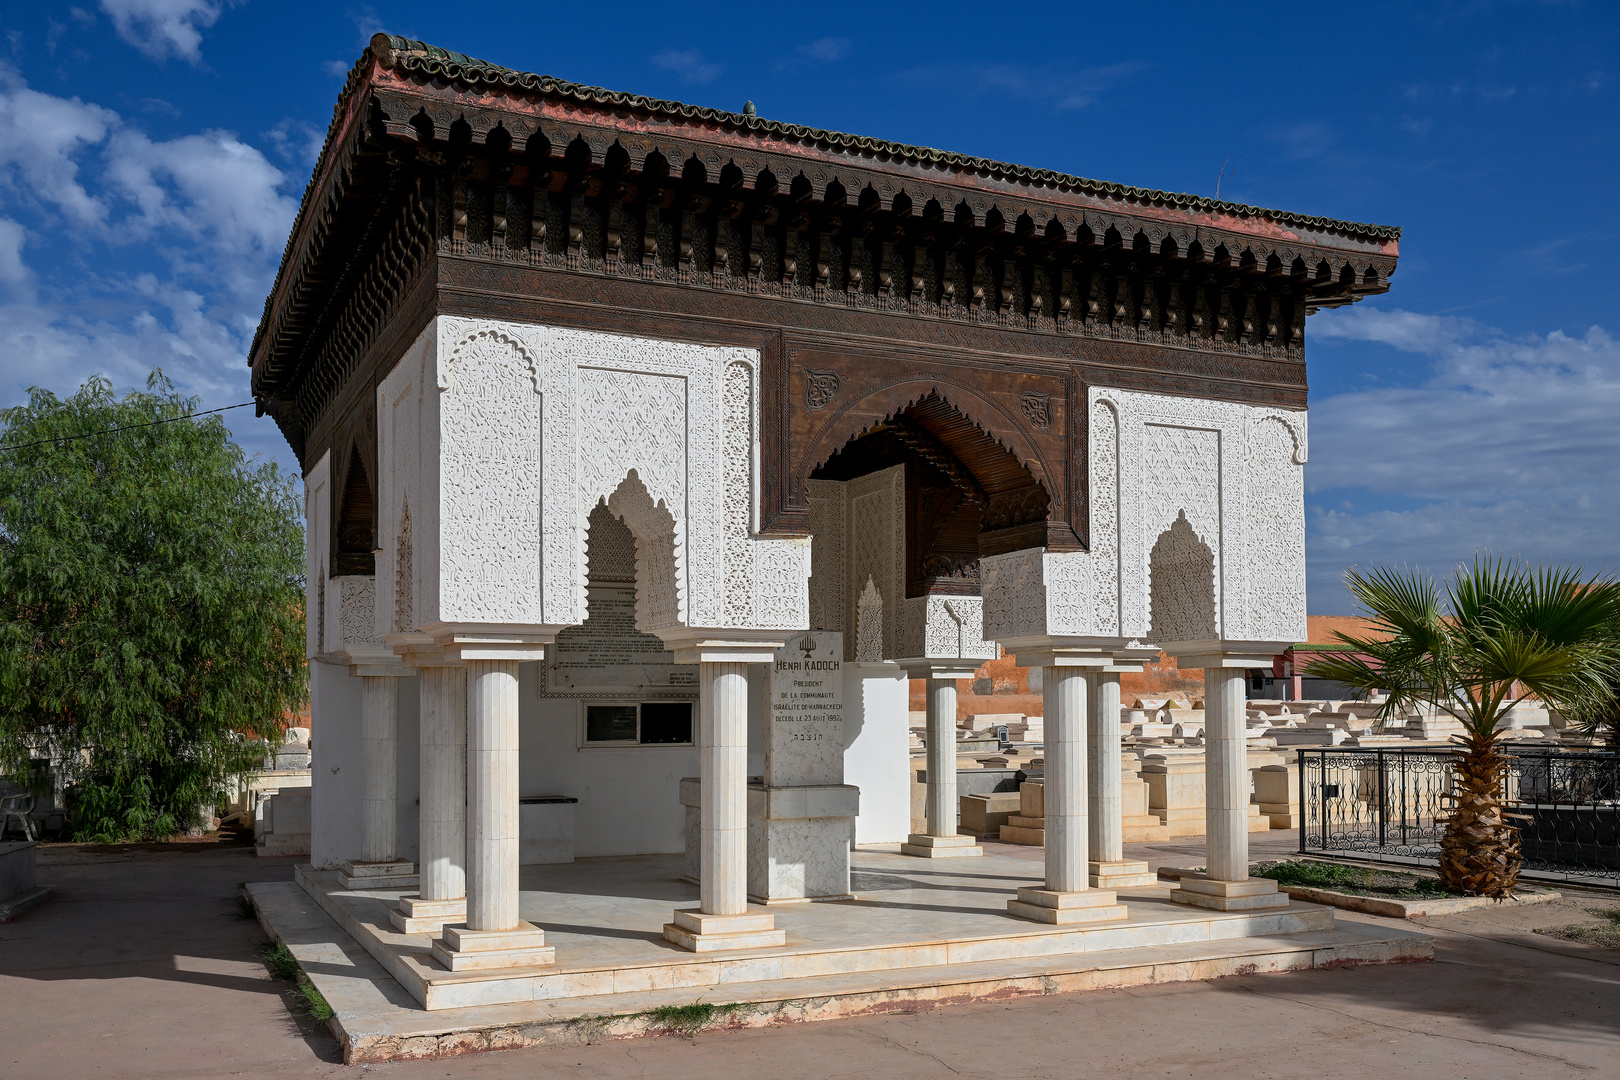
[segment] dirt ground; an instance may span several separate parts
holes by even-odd
[[[1002,1080],[1123,1077],[1366,1078],[1446,1076],[1455,1080],[1620,1076],[1620,953],[1536,935],[1534,928],[1597,921],[1583,909],[1620,905],[1620,897],[1573,895],[1559,903],[1421,921],[1437,938],[1434,964],[1303,972],[973,1005],[810,1025],[528,1050],[426,1062],[343,1067],[334,1039],[295,1007],[286,982],[274,981],[254,953],[263,936],[256,922],[240,918],[235,893],[241,881],[289,879],[292,860],[255,860],[250,847],[193,843],[148,849],[45,847],[40,850],[40,882],[57,888],[57,897],[0,928],[0,1016],[8,1034],[0,1051],[0,1075],[35,1080],[72,1077],[507,1077],[811,1078],[981,1077]]]

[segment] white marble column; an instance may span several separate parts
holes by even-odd
[[[1088,756],[1090,861],[1088,871],[1088,883],[1095,888],[1117,888],[1156,884],[1157,880],[1144,861],[1125,861],[1123,849],[1122,753],[1120,675],[1118,671],[1096,669],[1087,673],[1089,705],[1087,721],[1090,752]]]
[[[1245,729],[1246,697],[1246,669],[1213,663],[1205,665],[1205,736],[1206,872],[1199,877],[1184,877],[1171,895],[1173,901],[1222,910],[1243,910],[1286,906],[1289,898],[1270,879],[1250,878],[1247,828],[1249,799]]]
[[[925,816],[928,835],[935,837],[950,837],[958,834],[958,819],[956,776],[956,726],[957,694],[954,680],[929,677],[926,681],[926,726],[927,738],[926,757],[927,779]]]
[[[345,888],[361,890],[410,888],[418,884],[413,863],[398,859],[398,678],[409,673],[398,664],[350,665],[350,676],[362,679],[360,718],[361,756],[360,858],[345,862],[339,877]]]
[[[364,676],[363,681],[361,723],[362,753],[362,834],[360,863],[389,863],[397,859],[398,747],[398,683],[393,677]]]
[[[1245,670],[1215,668],[1205,670],[1205,757],[1207,877],[1223,881],[1245,881],[1249,876],[1247,813],[1249,801],[1246,762],[1245,718]]]
[[[467,669],[468,698],[467,811],[467,927],[475,932],[513,929],[519,922],[519,833],[517,663],[503,660],[470,660]]]
[[[700,858],[700,903],[698,909],[676,909],[673,921],[663,927],[666,941],[697,952],[767,947],[785,944],[785,931],[774,928],[774,915],[747,905],[747,746],[749,665],[741,656],[734,660],[704,660],[699,656]]]
[[[739,663],[704,663],[700,665],[700,744],[701,809],[700,909],[703,914],[730,916],[747,912],[747,733],[748,665]]]
[[[1044,667],[1043,672],[1044,747],[1045,871],[1046,889],[1057,892],[1077,892],[1087,889],[1088,836],[1086,713],[1086,679],[1083,670],[1066,667]]]
[[[467,821],[467,680],[464,666],[422,665],[418,667],[420,712],[419,809],[419,895],[402,897],[391,918],[395,927],[405,933],[437,933],[447,923],[466,919],[465,880]]]
[[[1087,679],[1081,667],[1047,665],[1043,666],[1045,854],[1045,887],[1019,889],[1017,899],[1008,902],[1009,913],[1032,920],[1053,923],[1113,921],[1128,917],[1112,890],[1088,888],[1087,711]]]
[[[467,673],[464,667],[425,667],[420,669],[421,689],[420,786],[420,855],[421,899],[444,901],[465,900],[467,820]]]
[[[956,779],[956,746],[957,696],[954,672],[924,668],[910,672],[915,677],[920,674],[925,678],[926,748],[925,834],[912,834],[901,849],[905,854],[923,857],[950,857],[983,854],[973,837],[958,834],[958,803]]]
[[[1098,671],[1088,674],[1089,703],[1088,714],[1089,846],[1093,863],[1118,861],[1123,858],[1119,677],[1117,673]]]
[[[518,660],[500,655],[468,655],[465,649],[467,749],[466,760],[466,921],[444,925],[441,939],[433,944],[433,957],[453,971],[547,966],[555,962],[555,948],[545,945],[544,932],[521,918],[519,871],[519,749]]]

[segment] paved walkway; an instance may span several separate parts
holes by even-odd
[[[1396,1078],[1445,1076],[1462,1080],[1620,1076],[1620,956],[1531,935],[1531,927],[1583,920],[1582,907],[1620,902],[1583,897],[1558,904],[1424,921],[1436,938],[1438,961],[1428,964],[1262,976],[927,1010],[916,1013],[761,1030],[651,1039],[366,1067],[337,1065],[337,1047],[322,1029],[290,1011],[284,990],[254,958],[258,925],[237,918],[234,892],[239,881],[290,878],[290,860],[254,860],[250,850],[201,848],[104,854],[52,847],[40,855],[40,883],[56,886],[58,897],[0,929],[0,1012],[7,1034],[0,1056],[0,1075],[46,1080],[57,1077],[484,1077],[820,1078],[977,1077],[1003,1079],[1089,1077]],[[1157,861],[1199,864],[1197,841],[1165,852]]]

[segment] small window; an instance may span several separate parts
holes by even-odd
[[[589,705],[586,709],[586,744],[653,745],[679,745],[692,743],[692,704],[688,702],[650,702],[635,704]]]
[[[587,711],[587,742],[637,742],[637,705],[590,705]]]
[[[639,742],[645,744],[679,744],[692,742],[691,717],[691,702],[657,702],[640,705],[641,719]]]

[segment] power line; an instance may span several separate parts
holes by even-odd
[[[44,439],[26,443],[0,445],[0,452],[23,449],[48,444],[59,444],[75,440],[165,424],[198,416],[221,412],[253,405],[256,402],[250,401],[233,405],[190,413],[174,417],[145,423],[120,426],[99,431],[51,439]]]

